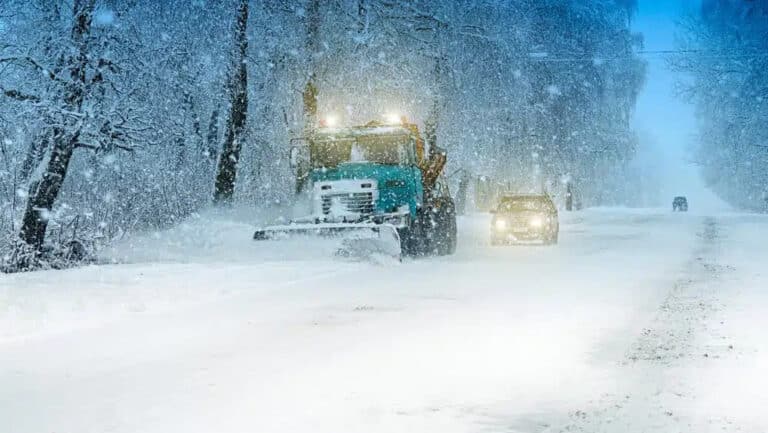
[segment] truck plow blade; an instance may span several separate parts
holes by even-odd
[[[321,223],[315,224],[309,223],[307,224],[292,224],[273,226],[258,229],[254,234],[254,240],[261,241],[267,240],[310,239],[320,238],[338,242],[337,255],[349,257],[367,257],[377,255],[384,255],[397,258],[401,258],[401,243],[399,235],[395,226],[388,224],[358,223]]]

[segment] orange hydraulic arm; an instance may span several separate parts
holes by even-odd
[[[429,159],[424,159],[420,167],[422,171],[423,181],[423,187],[426,192],[431,192],[444,168],[447,161],[447,154],[443,149],[437,148],[432,151]]]
[[[424,141],[420,134],[417,125],[403,121],[404,126],[408,128],[416,138],[416,146],[417,158],[419,162],[419,167],[422,172],[422,181],[425,192],[430,193],[434,187],[436,182],[443,170],[447,161],[447,155],[444,149],[439,148],[431,149],[426,155]]]

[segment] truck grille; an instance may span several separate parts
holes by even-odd
[[[334,194],[322,196],[322,212],[326,215],[330,213],[333,201],[336,201],[341,204],[344,212],[359,214],[372,214],[374,209],[373,196],[373,192],[355,192],[357,193]]]

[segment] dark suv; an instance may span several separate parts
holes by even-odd
[[[497,207],[492,213],[494,214],[491,224],[491,241],[492,245],[506,244],[527,241],[540,241],[546,244],[554,244],[558,242],[559,226],[558,213],[556,207],[549,196],[542,194],[532,194],[528,195],[514,195],[502,197]]]
[[[686,212],[688,211],[688,205],[687,198],[683,196],[678,196],[673,199],[673,211]]]

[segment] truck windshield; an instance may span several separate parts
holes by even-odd
[[[366,162],[389,165],[407,165],[412,163],[413,157],[409,138],[404,136],[365,137],[361,137],[330,140],[318,140],[311,143],[311,158],[313,168],[330,168],[346,162]]]

